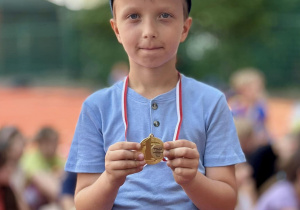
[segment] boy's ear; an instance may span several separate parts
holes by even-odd
[[[189,17],[185,20],[182,33],[181,38],[181,40],[179,41],[183,42],[185,41],[187,37],[192,24],[192,19],[193,18]]]
[[[118,42],[122,44],[122,43],[119,32],[116,21],[114,21],[116,20],[112,18],[111,20],[110,18],[110,23],[113,30],[118,40]]]

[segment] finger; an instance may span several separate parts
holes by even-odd
[[[181,147],[185,147],[192,148],[192,149],[197,148],[196,144],[194,142],[186,140],[175,140],[177,141],[173,141],[165,142],[164,145],[164,149],[168,150]]]
[[[119,161],[115,161],[107,162],[105,166],[105,168],[111,171],[112,170],[125,170],[137,168],[142,167],[147,163],[143,160],[142,161],[126,160],[121,160]]]
[[[117,170],[113,172],[115,172],[115,176],[122,177],[132,174],[137,173],[143,170],[144,167],[143,166],[139,166],[141,167],[134,168],[123,170]]]
[[[179,176],[186,177],[188,177],[195,173],[195,169],[185,168],[175,168],[173,171],[173,173]]]
[[[106,160],[112,161],[123,160],[144,160],[144,154],[140,152],[133,150],[117,150],[113,151],[108,151],[106,156]]]
[[[199,162],[199,161],[195,159],[181,158],[177,158],[173,160],[168,160],[167,163],[168,166],[172,168],[198,168]]]
[[[163,155],[169,159],[181,158],[185,157],[183,158],[195,159],[199,159],[199,154],[197,149],[193,149],[184,147],[180,148],[177,148],[169,150],[165,150],[163,154]]]
[[[120,150],[138,150],[142,147],[141,146],[139,143],[133,142],[118,142],[114,144],[109,147],[110,152],[111,151]]]

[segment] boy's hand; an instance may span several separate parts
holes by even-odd
[[[110,146],[105,157],[105,169],[107,174],[110,179],[110,181],[116,183],[120,186],[124,183],[127,175],[139,172],[143,170],[143,166],[146,164],[143,153],[138,151],[141,147],[139,143],[131,142],[119,142]]]
[[[164,145],[164,156],[168,158],[167,163],[168,166],[172,169],[174,178],[176,182],[180,185],[185,184],[193,180],[195,177],[198,171],[199,159],[199,152],[198,152],[196,144],[190,141],[186,140],[175,140],[177,141],[165,142]]]

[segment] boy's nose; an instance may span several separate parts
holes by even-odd
[[[158,33],[155,21],[151,21],[149,20],[144,22],[143,33],[143,38],[147,39],[152,38],[156,38],[158,35]]]

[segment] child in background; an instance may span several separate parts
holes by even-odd
[[[78,174],[75,197],[76,210],[87,209],[207,209],[233,209],[236,203],[237,194],[235,176],[235,164],[245,161],[244,155],[240,146],[231,114],[224,96],[221,92],[211,87],[179,73],[176,67],[176,58],[179,44],[187,38],[192,22],[189,16],[191,5],[191,0],[110,0],[113,16],[110,22],[119,42],[123,45],[129,59],[130,68],[128,77],[109,88],[98,91],[87,98],[83,105],[65,169]]]
[[[294,137],[298,145],[293,148],[297,151],[290,151],[288,161],[286,156],[282,157],[285,159],[282,163],[282,168],[285,173],[285,179],[279,180],[277,181],[262,194],[257,203],[256,210],[300,210],[300,133],[294,135]]]
[[[12,209],[17,210],[20,208],[19,204],[17,201],[17,197],[14,192],[10,185],[10,177],[13,171],[13,167],[11,166],[7,160],[6,154],[6,150],[5,146],[1,144],[0,147],[0,210]]]
[[[56,151],[58,146],[59,136],[57,132],[53,129],[49,127],[44,127],[36,135],[34,140],[38,147],[33,151],[27,151],[22,159],[22,165],[24,170],[26,174],[27,182],[27,186],[25,192],[26,201],[30,205],[31,209],[39,209],[43,206],[47,205],[51,205],[53,202],[57,202],[60,191],[61,181],[63,173],[63,167],[64,163],[63,159],[58,156]]]
[[[255,187],[255,181],[252,177],[253,170],[252,169],[251,165],[249,165],[246,161],[245,163],[241,163],[236,165],[236,175],[238,194],[238,201],[235,210],[253,210],[254,207],[257,199],[257,195]]]
[[[267,112],[266,108],[265,93],[265,82],[264,75],[259,70],[252,68],[247,68],[236,71],[231,77],[231,86],[233,91],[233,95],[228,98],[228,102],[234,117],[235,118],[244,118],[249,119],[252,123],[254,127],[254,139],[256,139],[255,146],[257,148],[264,145],[268,144],[270,140],[266,127]]]
[[[247,159],[257,148],[257,145],[254,133],[254,127],[253,123],[250,119],[246,118],[235,118],[234,120],[237,131],[238,136],[240,141],[241,147]]]
[[[292,155],[296,153],[296,152],[300,146],[300,141],[299,139],[300,131],[294,130],[296,131],[292,131],[276,141],[273,145],[275,151],[278,157],[277,165],[279,169],[281,166],[286,165],[290,160]]]
[[[238,202],[235,210],[253,210],[257,198],[257,194],[255,185],[255,181],[252,176],[253,172],[253,168],[248,162],[244,162],[236,165],[236,175],[238,194]],[[236,118],[234,121],[236,126],[237,132],[240,142],[243,151],[244,151],[246,158],[250,156],[256,148],[254,142],[255,141],[254,136],[254,130],[252,122],[248,119],[244,118]]]
[[[27,210],[28,208],[22,196],[23,195],[24,185],[23,173],[19,165],[19,161],[23,153],[24,146],[25,144],[25,140],[19,129],[13,126],[5,126],[0,129],[0,209],[14,209]]]

